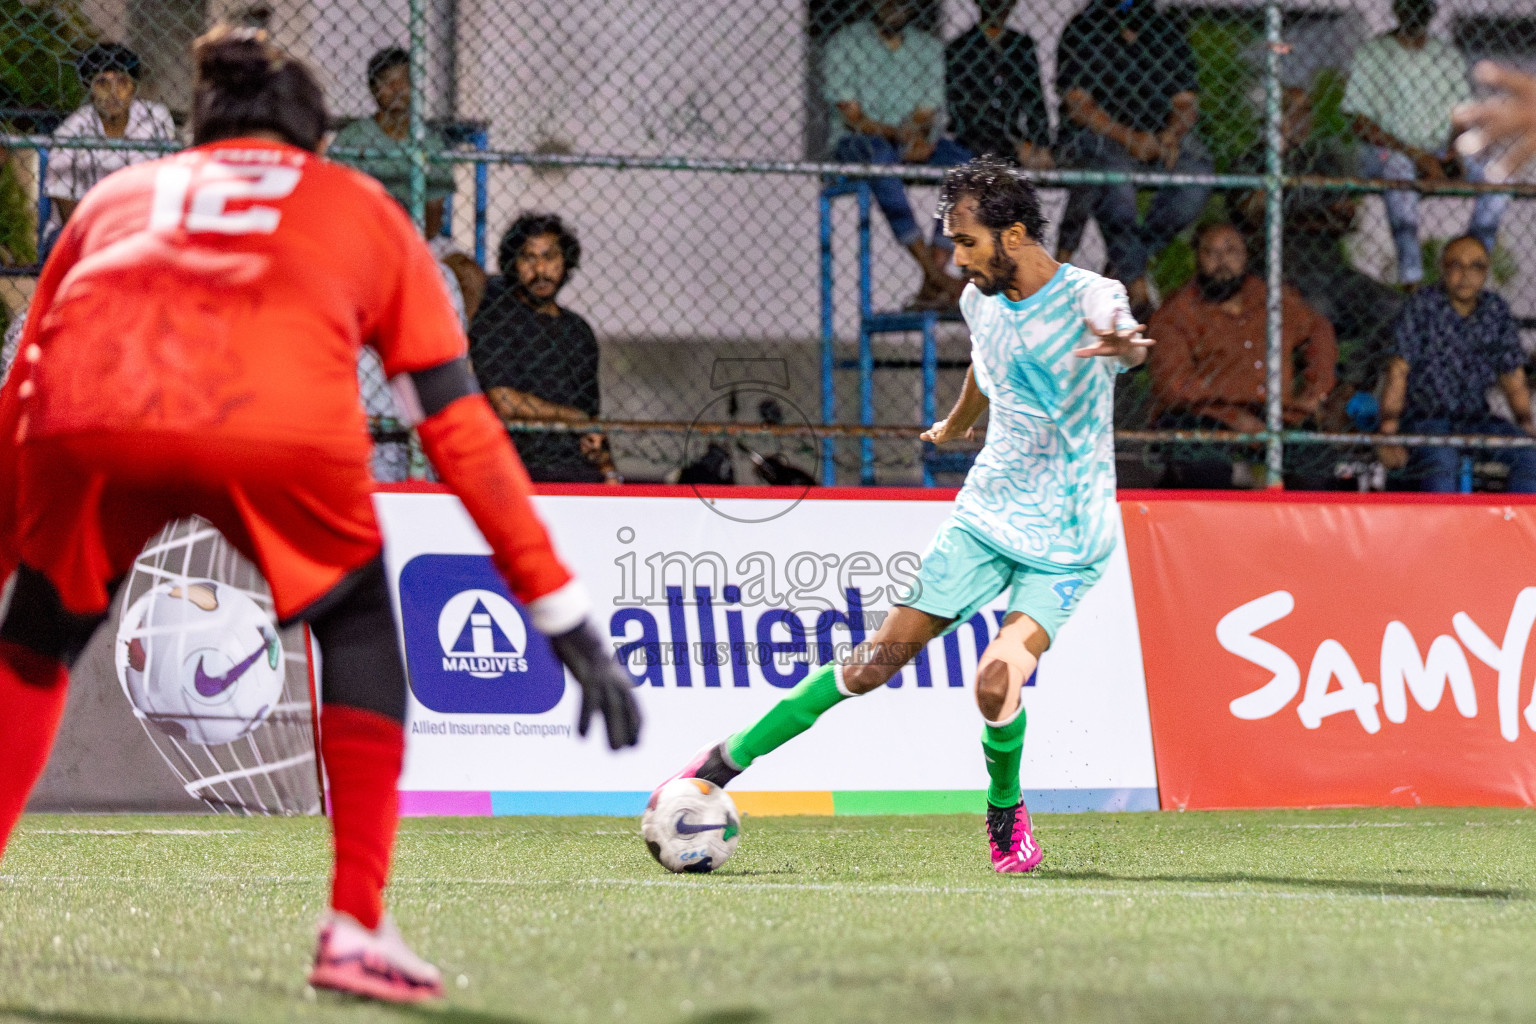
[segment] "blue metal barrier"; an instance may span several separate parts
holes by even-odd
[[[41,264],[45,256],[44,245],[51,216],[51,201],[46,188],[48,158],[49,154],[47,149],[38,149],[38,172],[37,229],[36,250],[37,262]]]
[[[882,367],[873,355],[873,336],[880,334],[921,332],[923,341],[919,365],[922,389],[922,413],[925,424],[934,423],[937,374],[937,312],[875,312],[872,307],[871,190],[867,180],[835,179],[823,189],[819,198],[821,271],[822,417],[824,425],[836,424],[836,371],[857,369],[859,381],[859,423],[863,426],[874,426],[874,370],[911,368],[898,360]],[[838,360],[835,355],[835,314],[832,201],[846,195],[855,196],[858,204],[858,353],[854,360]],[[860,438],[860,484],[876,484],[873,439]],[[828,438],[822,448],[822,481],[825,486],[835,485],[835,440]],[[933,445],[924,442],[923,485],[932,487],[935,462]]]
[[[486,267],[488,204],[488,163],[482,159],[474,162],[474,258],[482,267]],[[478,152],[486,152],[489,147],[488,129],[484,122],[453,122],[445,127],[445,133],[452,142],[462,141],[469,144]],[[442,235],[452,237],[452,223],[453,195],[445,198]]]

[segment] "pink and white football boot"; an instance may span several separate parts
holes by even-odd
[[[330,910],[321,921],[314,966],[308,978],[309,985],[368,998],[397,1003],[416,1003],[444,996],[439,970],[409,950],[389,915],[385,915],[376,929],[370,932],[349,914]]]
[[[999,808],[988,804],[986,819],[992,865],[997,873],[1027,873],[1039,866],[1043,858],[1043,852],[1034,838],[1029,814],[1022,800],[1010,808]]]
[[[703,778],[723,788],[741,773],[741,769],[734,768],[727,759],[725,752],[725,741],[704,747],[678,772],[661,782],[652,792],[646,809],[654,808],[660,789],[670,782],[680,778]]]

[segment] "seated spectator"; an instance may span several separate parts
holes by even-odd
[[[1005,28],[1018,0],[978,0],[979,22],[946,46],[946,97],[954,139],[972,155],[994,155],[1012,159],[1026,169],[1049,169],[1054,165],[1050,149],[1050,129],[1043,83],[1034,40],[1027,34]]]
[[[369,89],[378,108],[375,116],[350,122],[337,133],[331,145],[336,149],[370,151],[369,156],[337,158],[376,178],[403,207],[410,208],[411,160],[406,148],[410,140],[410,54],[402,48],[387,48],[371,56],[367,71]],[[455,249],[452,240],[442,234],[446,198],[455,191],[452,169],[444,164],[427,163],[424,234],[438,260],[455,307],[466,321],[474,316],[486,288],[486,274],[473,257]],[[426,127],[426,144],[430,149],[439,150],[450,148],[440,131]]]
[[[1442,283],[1410,295],[1394,327],[1394,342],[1381,401],[1381,434],[1484,434],[1506,436],[1534,433],[1531,402],[1517,324],[1505,300],[1485,289],[1490,257],[1482,240],[1465,235],[1447,244],[1441,259]],[[1408,466],[1426,492],[1448,493],[1458,491],[1462,450],[1449,447],[1420,447],[1410,453],[1400,445],[1382,447],[1380,458],[1390,470]],[[1536,449],[1492,449],[1482,454],[1509,467],[1508,491],[1536,493]],[[1495,384],[1504,392],[1518,425],[1491,415],[1487,395]]]
[[[367,68],[368,87],[377,107],[375,116],[351,121],[337,133],[332,143],[332,148],[371,151],[367,156],[338,158],[377,179],[402,206],[410,207],[411,158],[406,148],[410,142],[410,101],[411,95],[410,54],[402,48],[393,47],[379,51],[370,58]],[[438,237],[442,230],[445,199],[453,193],[455,186],[452,168],[442,163],[428,162],[426,172],[425,236],[430,240]],[[426,144],[432,151],[449,149],[447,141],[437,129],[426,126]]]
[[[1329,397],[1339,405],[1323,421],[1327,429],[1348,429],[1342,407],[1356,391],[1374,392],[1390,340],[1391,325],[1404,301],[1401,292],[1357,270],[1347,256],[1343,240],[1353,229],[1361,200],[1352,193],[1314,188],[1295,188],[1284,191],[1283,267],[1287,279],[1315,309],[1331,322],[1340,341],[1345,385]],[[1358,177],[1360,172],[1358,148],[1345,139],[1316,134],[1311,97],[1305,89],[1294,87],[1284,89],[1281,146],[1287,173],[1337,177]],[[1253,254],[1264,251],[1266,198],[1262,190],[1241,196],[1234,205]],[[1257,154],[1246,170],[1263,173],[1263,155]]]
[[[556,297],[580,262],[581,249],[578,239],[556,214],[524,213],[508,229],[499,248],[501,275],[490,279],[482,306],[470,328],[470,356],[481,386],[499,415],[508,422],[535,420],[586,423],[600,413],[599,346],[586,320],[557,304]],[[620,482],[601,433],[512,431],[512,438],[533,480],[553,482]]]
[[[1265,429],[1267,362],[1267,288],[1262,280],[1248,271],[1248,252],[1239,231],[1229,222],[1204,225],[1196,234],[1197,270],[1196,278],[1172,294],[1152,318],[1148,334],[1157,340],[1150,361],[1154,429],[1257,431]],[[1288,286],[1282,295],[1284,423],[1295,428],[1313,416],[1334,386],[1337,351],[1333,327]],[[1163,487],[1225,488],[1233,485],[1235,461],[1230,450],[1208,445],[1173,445],[1167,465]]]
[[[1088,6],[1068,23],[1058,49],[1057,87],[1063,103],[1057,162],[1064,166],[1130,172],[1156,169],[1186,173],[1211,173],[1212,158],[1194,131],[1200,114],[1195,59],[1177,14],[1157,10],[1150,0],[1091,0]],[[1149,292],[1145,277],[1150,260],[1181,231],[1197,220],[1212,191],[1206,186],[1176,186],[1157,189],[1144,217],[1139,215],[1135,185],[1123,184],[1075,188],[1064,222],[1080,236],[1087,212],[1097,219],[1108,250],[1108,273],[1126,284],[1134,312],[1147,309]],[[1077,239],[1065,238],[1057,248],[1067,258],[1077,246]]]
[[[56,139],[101,138],[142,141],[174,141],[176,137],[172,117],[165,106],[136,98],[141,69],[139,57],[130,49],[117,43],[99,43],[86,50],[75,62],[79,78],[89,92],[89,101],[64,119],[52,135]],[[121,149],[59,148],[49,150],[45,189],[56,210],[55,230],[67,222],[85,193],[101,179],[124,167],[156,159],[164,154],[157,150],[136,151]]]
[[[1393,0],[1397,28],[1362,45],[1355,54],[1342,110],[1353,117],[1353,128],[1362,143],[1362,171],[1368,178],[1417,179],[1432,182],[1461,178],[1478,183],[1486,180],[1484,164],[1479,159],[1457,155],[1451,148],[1457,134],[1451,123],[1451,108],[1472,98],[1466,59],[1451,44],[1430,35],[1428,29],[1437,12],[1437,0]],[[1382,196],[1397,252],[1399,282],[1415,286],[1424,279],[1419,235],[1419,194],[1411,190],[1392,190]],[[1490,253],[1494,250],[1499,222],[1511,199],[1506,195],[1483,194],[1476,200],[1467,233],[1476,236]]]
[[[945,100],[944,45],[931,34],[908,25],[917,12],[916,0],[879,0],[870,20],[854,22],[835,33],[826,44],[823,60],[823,94],[830,110],[832,151],[835,160],[851,163],[953,165],[964,163],[972,155],[959,144],[938,134],[938,119]],[[919,308],[945,308],[956,304],[964,283],[946,273],[949,249],[940,231],[932,244],[925,241],[899,177],[874,179],[871,189],[898,242],[910,251],[922,270],[924,282],[912,305]]]

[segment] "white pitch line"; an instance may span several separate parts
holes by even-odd
[[[1277,829],[1307,830],[1330,829],[1386,828],[1424,827],[1439,825],[1440,823],[1427,822],[1423,823],[1394,822],[1392,823],[1351,823],[1269,824],[1265,827]]]
[[[225,829],[213,830],[191,829],[24,829],[22,835],[81,835],[114,836],[149,835],[180,836],[200,836],[245,834],[248,830],[233,830]]]
[[[166,888],[203,885],[211,883],[324,883],[329,881],[329,876],[282,875],[284,876],[212,874],[174,878],[154,878],[142,876],[108,876],[73,874],[67,875],[30,875],[0,874],[0,882],[18,884],[33,882],[54,884],[65,883],[118,883],[131,884],[143,887],[158,886]]]
[[[679,891],[715,894],[733,891],[799,891],[862,895],[977,895],[1038,898],[1059,895],[1079,895],[1115,897],[1166,896],[1220,899],[1265,899],[1328,901],[1351,899],[1378,901],[1478,903],[1525,901],[1525,897],[1347,892],[1289,892],[1257,889],[1247,890],[1149,885],[1130,878],[1122,889],[1061,883],[1041,878],[1036,885],[984,887],[893,885],[864,885],[844,883],[738,882],[722,876],[688,889],[694,883],[671,879],[488,879],[444,877],[440,878],[393,878],[392,884],[442,885],[453,884],[519,887],[549,886],[620,887],[673,887]]]
[[[981,896],[1036,899],[1058,897],[1156,898],[1163,897],[1261,901],[1266,900],[1321,902],[1356,901],[1420,903],[1452,903],[1471,906],[1486,904],[1528,902],[1526,897],[1348,892],[1305,892],[1157,885],[1128,880],[1119,888],[1056,882],[1047,879],[998,887],[896,885],[833,883],[740,882],[721,877],[712,880],[579,878],[575,879],[498,879],[459,877],[396,877],[392,885],[429,886],[456,885],[513,888],[669,888],[680,894],[715,896],[733,892],[810,892],[857,896],[906,895],[931,896]],[[219,883],[323,884],[328,876],[259,876],[222,874],[161,878],[157,877],[74,875],[0,875],[0,881],[13,884],[101,883],[106,882],[171,888]]]

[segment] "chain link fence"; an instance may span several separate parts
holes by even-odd
[[[1473,95],[1468,68],[1479,58],[1536,66],[1536,0],[1295,0],[1287,4],[1111,0],[748,0],[496,4],[473,0],[0,0],[0,295],[12,317],[23,311],[40,259],[84,190],[113,168],[183,145],[191,90],[189,42],[216,20],[261,26],[319,72],[337,126],[330,153],[377,176],[425,228],[465,315],[477,372],[538,480],[813,484],[956,484],[970,453],[930,450],[916,435],[954,402],[968,361],[968,337],[953,308],[958,283],[932,216],[943,167],[984,151],[1012,157],[1038,177],[1050,226],[1042,242],[1061,259],[1120,277],[1160,343],[1148,367],[1122,377],[1116,417],[1122,486],[1286,486],[1309,489],[1536,489],[1525,367],[1536,336],[1536,218],[1529,184],[1481,184],[1481,165],[1451,148],[1450,106]],[[428,472],[396,421],[375,362],[360,368],[386,478]]]

